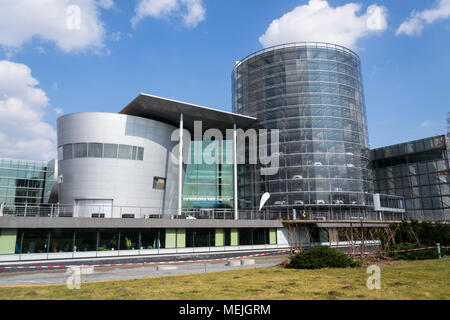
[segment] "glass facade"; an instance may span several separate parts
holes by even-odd
[[[448,155],[448,148],[445,136],[437,136],[429,138],[372,150],[371,154],[373,164],[376,192],[404,197],[405,201],[406,212],[408,218],[419,220],[450,220],[450,177]]]
[[[233,164],[227,164],[227,155],[232,155],[232,141],[223,140],[221,147],[218,141],[192,141],[190,146],[189,155],[189,160],[186,166],[186,171],[183,188],[183,208],[187,209],[196,208],[233,208]],[[208,159],[210,155],[216,159]],[[212,154],[218,150],[218,155]]]
[[[348,49],[335,45],[316,43],[300,43],[293,45],[274,47],[253,54],[237,64],[232,74],[233,90],[233,112],[255,117],[267,129],[280,129],[279,153],[280,157],[280,169],[276,175],[261,177],[256,176],[256,190],[257,200],[265,192],[270,192],[271,196],[269,205],[271,210],[289,210],[299,207],[307,211],[340,209],[364,212],[372,202],[370,193],[373,189],[371,177],[364,97],[362,82],[360,61],[357,55]],[[240,191],[247,189],[249,184],[240,179],[239,184]]]
[[[128,250],[162,249],[166,248],[167,229],[57,229],[18,229],[15,248],[15,254],[52,253],[105,251]],[[194,248],[222,246],[253,245],[265,245],[270,243],[269,228],[214,229],[210,228],[189,228],[187,229],[178,229],[184,235],[183,240],[175,240],[176,246],[167,245],[167,248]],[[235,235],[235,243],[230,239],[233,231]],[[177,229],[170,229],[176,233]]]
[[[54,161],[46,162],[31,161],[8,159],[0,159],[0,202],[5,204],[4,212],[7,213],[9,207],[16,205],[36,205],[48,202],[52,188],[55,168]]]

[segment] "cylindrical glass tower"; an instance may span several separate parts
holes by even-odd
[[[236,64],[232,74],[233,90],[233,111],[240,114],[256,117],[261,125],[267,129],[280,129],[280,169],[276,175],[259,177],[255,188],[256,194],[255,205],[263,192],[270,192],[271,196],[268,206],[272,210],[287,210],[298,209],[302,212],[318,214],[337,214],[342,213],[360,217],[371,203],[369,192],[372,192],[369,162],[367,127],[360,61],[359,57],[349,49],[337,45],[322,43],[295,43],[268,48],[252,54]]]

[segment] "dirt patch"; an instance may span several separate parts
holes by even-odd
[[[279,293],[284,294],[290,293],[288,292],[290,291],[285,290],[280,290]]]
[[[250,292],[261,292],[264,290],[258,289],[248,289],[245,291]]]
[[[295,286],[298,284],[295,282],[291,282],[286,285],[290,286]]]
[[[130,292],[129,290],[124,288],[120,288],[117,293],[123,296],[129,295],[131,294],[131,290]]]
[[[355,290],[356,288],[352,286],[345,286],[341,289],[348,290]]]
[[[30,291],[29,291],[24,295],[29,296],[37,296],[38,294],[36,291],[32,290]]]
[[[339,293],[340,292],[334,291],[329,291],[328,294],[330,296],[337,296]]]

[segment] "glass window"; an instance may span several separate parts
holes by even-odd
[[[139,249],[139,232],[137,231],[133,231],[121,230],[120,233],[120,250],[134,250]]]
[[[144,154],[144,148],[140,147],[138,147],[137,161],[138,160],[143,160]]]
[[[88,146],[88,157],[98,158],[102,158],[103,154],[103,144],[99,143],[89,143]]]
[[[68,144],[63,146],[63,158],[64,160],[71,159],[72,159],[73,155],[72,154],[72,144]]]
[[[269,242],[269,229],[263,229],[259,228],[261,229],[254,229],[253,232],[253,245],[259,245],[268,244]]]
[[[163,229],[144,229],[146,230],[142,230],[140,234],[141,236],[140,243],[141,241],[141,250],[148,249],[155,249],[164,248],[165,246],[165,230]]]
[[[119,149],[118,158],[121,159],[131,159],[132,147],[133,146],[125,145],[119,145]]]
[[[137,158],[137,147],[135,146],[133,146],[132,155],[132,160],[136,160]]]
[[[205,247],[214,246],[215,244],[215,233],[214,229],[187,229],[186,232],[186,247]]]
[[[22,253],[48,253],[48,238],[49,234],[48,230],[40,229],[25,229],[23,232],[23,236]]]
[[[97,232],[98,231],[89,229],[83,230],[84,229],[80,229],[75,231],[75,244],[74,251],[77,252],[96,251],[97,249]]]
[[[51,231],[50,242],[50,250],[49,252],[57,253],[62,252],[72,252],[73,250],[74,231],[72,230],[59,229],[55,229]]]
[[[104,251],[117,250],[118,248],[118,240],[119,232],[114,230],[110,230],[104,229],[106,230],[100,230],[99,233],[98,251]]]
[[[239,245],[252,245],[253,236],[252,235],[252,229],[239,229]]]
[[[78,143],[74,144],[74,158],[83,158],[87,157],[87,143]]]
[[[158,177],[154,177],[153,185],[153,189],[163,190],[165,189],[165,185],[166,179],[164,178]]]
[[[117,158],[117,153],[118,145],[116,144],[104,144],[104,158]]]
[[[58,160],[63,160],[63,147],[61,146],[62,147],[58,147],[57,150],[57,160],[60,161]]]

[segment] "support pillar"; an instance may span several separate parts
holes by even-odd
[[[183,114],[180,114],[180,126],[179,131],[180,129],[179,136],[179,176],[178,197],[178,215],[182,215],[182,198],[183,176],[183,127],[184,129],[183,120]]]
[[[233,169],[233,176],[234,190],[233,194],[234,202],[234,219],[237,220],[239,219],[238,206],[238,192],[237,171],[237,131],[236,124],[234,124],[233,131],[233,164],[234,168]]]

